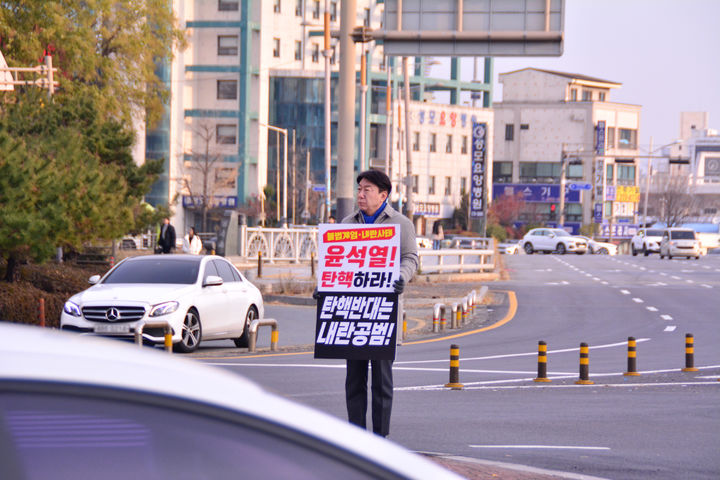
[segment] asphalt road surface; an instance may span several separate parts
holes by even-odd
[[[466,329],[461,336],[416,340],[399,347],[394,367],[395,393],[390,438],[412,450],[452,454],[614,479],[720,479],[720,256],[709,256],[696,260],[661,260],[656,256],[647,257],[582,255],[520,255],[504,257],[510,280],[488,284],[502,302],[489,308],[489,319],[482,327]],[[287,351],[277,355],[236,355],[202,360],[250,377],[270,390],[345,419],[344,401],[344,361],[314,360],[311,353]],[[268,315],[281,321],[281,337],[301,345],[313,342],[313,307],[268,306]],[[460,345],[460,378],[464,390],[447,390],[450,343]],[[549,383],[533,382],[537,374],[537,341],[547,341]],[[580,342],[590,344],[589,365],[591,385],[577,385]],[[627,337],[637,338],[637,365],[641,376],[627,377]],[[694,333],[696,372],[685,372],[685,333]]]

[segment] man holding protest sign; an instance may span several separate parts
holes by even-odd
[[[387,204],[392,187],[389,177],[380,171],[370,170],[361,173],[357,178],[358,187],[357,196],[358,210],[338,224],[320,226],[320,272],[317,291],[313,295],[318,301],[318,316],[315,351],[316,358],[347,358],[347,367],[345,387],[348,418],[351,423],[366,429],[368,362],[372,367],[372,412],[373,432],[384,437],[388,436],[393,394],[392,365],[395,357],[399,312],[399,295],[403,292],[405,284],[411,280],[418,266],[417,248],[414,227],[411,221]],[[358,224],[351,228],[346,224]]]

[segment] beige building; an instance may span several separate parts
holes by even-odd
[[[582,225],[603,222],[605,234],[612,228],[614,236],[626,236],[626,226],[637,222],[638,186],[638,135],[641,106],[611,102],[611,91],[621,87],[620,83],[582,75],[531,68],[521,70],[500,74],[500,82],[503,86],[502,102],[494,103],[495,119],[493,180],[493,199],[504,193],[525,192],[526,210],[520,221],[558,223],[561,215],[559,188],[563,177],[562,158],[566,159],[565,225],[577,232]]]

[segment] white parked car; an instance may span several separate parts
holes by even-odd
[[[700,243],[694,230],[683,228],[669,228],[664,230],[660,244],[660,258],[663,259],[666,255],[670,260],[675,256],[679,256],[700,258]]]
[[[592,254],[617,255],[618,248],[615,244],[607,242],[603,242],[597,241],[585,236],[579,235],[575,237],[577,237],[584,240],[588,246],[588,252]]]
[[[570,234],[563,229],[551,228],[537,228],[531,230],[523,237],[522,244],[524,251],[528,254],[538,251],[548,252],[546,253],[555,252],[562,254],[572,252],[579,254],[584,254],[587,250],[587,243],[583,240]]]
[[[660,242],[662,237],[663,231],[662,229],[658,229],[640,228],[631,240],[631,252],[634,257],[639,253],[642,253],[646,256],[653,252],[660,253]]]
[[[0,379],[0,479],[61,480],[89,479],[118,480],[210,479],[235,478],[344,480],[397,479],[460,480],[459,476],[396,444],[329,415],[267,392],[239,375],[160,351],[102,339],[82,337],[52,330],[1,322]]]
[[[522,250],[519,243],[521,240],[509,239],[505,241],[498,244],[498,251],[502,254],[521,254]]]
[[[173,255],[150,255],[126,258],[102,277],[94,276],[89,279],[92,287],[71,297],[65,304],[60,321],[61,329],[86,334],[132,338],[136,330],[144,321],[168,321],[172,330],[172,341],[176,350],[186,353],[194,351],[202,340],[233,339],[238,347],[248,347],[248,327],[251,321],[264,316],[264,306],[261,294],[230,262],[219,256]],[[143,330],[144,342],[163,344],[164,328],[149,327]]]

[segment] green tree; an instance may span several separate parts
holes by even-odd
[[[168,87],[156,73],[157,59],[171,59],[173,47],[184,48],[184,32],[178,28],[171,6],[167,0],[22,0],[2,3],[0,10],[0,46],[10,66],[27,66],[40,63],[45,54],[54,56],[54,66],[59,69],[56,77],[62,90],[83,95],[96,95],[101,110],[128,124],[144,111],[151,126],[159,119],[163,111],[163,104],[168,98]]]

